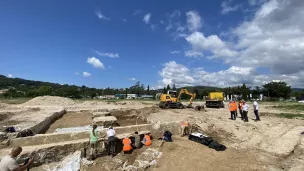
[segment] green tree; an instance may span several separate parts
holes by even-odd
[[[247,88],[246,84],[243,84],[241,88],[241,93],[242,97],[244,100],[248,100],[248,96],[250,93],[250,88]]]
[[[35,97],[39,96],[39,92],[36,90],[30,90],[26,92],[26,96],[29,97]]]
[[[284,98],[288,98],[290,95],[291,91],[292,91],[290,86],[288,86],[286,82],[271,82],[269,83],[268,83],[264,85],[263,84],[264,89],[264,93],[267,94],[268,97],[273,97],[280,98],[280,97]]]
[[[148,84],[147,90],[147,94],[150,95],[150,88]]]
[[[165,86],[163,89],[163,94],[167,94],[167,90]]]
[[[51,95],[53,91],[52,87],[48,86],[40,86],[39,90],[38,91],[40,96]]]
[[[173,86],[173,90],[176,90],[176,87],[174,83]]]
[[[170,90],[171,89],[169,83],[167,86],[167,90]]]

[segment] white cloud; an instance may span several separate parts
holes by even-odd
[[[189,31],[193,32],[201,29],[202,25],[202,22],[201,17],[200,17],[198,12],[194,11],[188,11],[186,14],[187,18],[187,22]]]
[[[163,24],[164,24],[164,21],[160,20],[160,23]]]
[[[222,2],[221,5],[222,9],[221,13],[224,14],[226,14],[230,12],[238,10],[241,6],[239,5],[232,6],[229,4],[233,1],[231,0],[226,0]]]
[[[250,74],[245,77],[239,76],[243,79],[240,81],[238,77],[231,80],[226,81],[216,80],[220,83],[213,83],[217,85],[235,84],[244,80],[250,84],[261,84],[268,81],[275,80],[281,80],[288,81],[289,84],[295,87],[304,87],[304,30],[304,1],[294,0],[268,0],[261,5],[252,18],[241,23],[230,31],[226,33],[222,40],[218,35],[206,35],[202,32],[194,31],[201,27],[192,26],[198,24],[189,24],[198,22],[189,22],[189,15],[187,18],[189,29],[192,33],[188,34],[180,33],[178,37],[184,37],[191,47],[185,51],[185,56],[194,57],[199,58],[205,56],[211,60],[215,58],[220,58],[228,65],[230,65],[230,69],[216,72],[211,72],[201,71],[201,73],[207,72],[207,79],[210,74],[214,76],[232,72],[236,72],[236,68],[250,68]],[[260,68],[265,68],[268,70],[266,74],[259,75],[255,73]],[[172,79],[163,75],[163,82],[167,83],[176,81],[177,78]],[[185,76],[191,77],[192,70],[187,68],[191,74]],[[194,82],[198,84],[206,85],[201,82]],[[187,82],[180,82],[181,86]],[[227,42],[227,39],[232,40]],[[172,65],[172,62],[168,64]]]
[[[204,55],[202,52],[190,50],[189,51],[185,51],[185,56],[190,57],[194,57],[197,58],[205,56]]]
[[[112,58],[119,58],[119,54],[117,53],[109,53],[105,52],[105,53],[97,51],[98,50],[94,50],[95,53],[100,56],[104,56]]]
[[[133,14],[134,15],[138,15],[142,13],[143,11],[139,9],[138,9],[134,11]]]
[[[304,87],[304,71],[299,74],[298,72],[299,76],[293,75],[272,75],[274,74],[266,75],[257,73],[254,68],[250,67],[242,67],[232,66],[226,70],[223,70],[215,72],[208,72],[201,68],[196,68],[190,69],[184,65],[176,63],[175,61],[168,61],[159,73],[162,78],[158,83],[157,88],[161,88],[169,84],[171,85],[175,83],[177,87],[193,86],[198,85],[212,86],[221,87],[236,86],[240,85],[244,83],[250,86],[260,86],[273,80],[281,80],[287,82],[294,87]]]
[[[92,75],[88,72],[83,72],[83,76],[86,77],[90,77]]]
[[[8,74],[8,78],[12,78],[14,76],[12,74]]]
[[[127,22],[127,19],[123,18],[122,19],[123,22]]]
[[[157,25],[151,24],[150,26],[153,31],[157,28]]]
[[[99,19],[104,20],[110,20],[110,18],[109,18],[104,15],[99,11],[95,12],[95,13]]]
[[[79,75],[79,73],[77,72],[75,72],[75,75]]]
[[[172,51],[169,53],[173,54],[177,54],[181,52],[179,51]]]
[[[211,35],[207,37],[205,37],[203,33],[199,32],[195,32],[185,38],[189,44],[190,43],[192,46],[192,50],[186,52],[186,56],[192,57],[191,56],[197,57],[198,56],[203,56],[203,52],[212,52],[213,54],[213,58],[218,57],[234,57],[238,55],[238,52],[229,49],[227,44],[223,41],[216,35]]]
[[[87,63],[91,64],[92,65],[94,66],[92,67],[103,69],[105,68],[102,62],[98,59],[94,57],[89,58],[87,59]]]
[[[248,0],[249,5],[254,6],[255,5],[259,5],[267,1],[268,0]]]
[[[133,81],[137,81],[137,79],[135,78],[128,78],[128,80]]]
[[[151,17],[151,13],[147,13],[143,18],[143,20],[146,24],[150,24],[149,23]]]

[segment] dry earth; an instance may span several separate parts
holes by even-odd
[[[93,111],[101,108],[111,110],[124,110],[126,115],[130,115],[139,116],[156,125],[170,123],[178,123],[183,120],[198,124],[206,135],[214,137],[229,148],[223,152],[217,152],[197,143],[191,142],[186,139],[175,137],[176,141],[170,144],[165,144],[162,149],[163,155],[157,168],[151,169],[154,170],[239,170],[276,170],[280,171],[285,170],[293,171],[304,170],[304,135],[300,135],[304,130],[304,120],[279,118],[271,116],[263,117],[261,122],[253,122],[254,116],[252,109],[249,113],[250,123],[245,123],[238,118],[235,122],[229,119],[230,116],[227,108],[221,109],[209,109],[198,112],[191,109],[177,110],[179,109],[162,110],[155,108],[145,108],[155,106],[158,102],[150,102],[128,101],[116,103],[111,103],[100,101],[94,101],[76,102],[70,99],[58,97],[48,97],[46,96],[33,99],[23,104],[17,105],[0,104],[0,125],[16,124],[21,127],[25,127],[44,118],[51,112],[60,109],[65,109],[70,112]],[[262,103],[260,106],[260,113],[282,113],[282,111],[271,107],[271,103]],[[81,122],[69,123],[65,127],[84,124],[89,122],[86,114]],[[72,115],[68,115],[56,126],[56,121],[53,128],[59,127],[71,119]],[[289,111],[291,112],[303,114],[303,111]],[[80,115],[74,116],[80,120]]]

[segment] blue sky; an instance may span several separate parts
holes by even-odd
[[[303,68],[292,72],[287,71],[281,72],[270,64],[253,66],[245,64],[238,66],[227,59],[231,53],[236,60],[246,58],[241,52],[254,47],[249,45],[237,47],[244,38],[242,33],[236,33],[237,28],[242,27],[243,22],[254,22],[258,12],[262,10],[263,6],[270,2],[266,0],[228,0],[224,1],[214,0],[179,1],[175,0],[157,1],[153,0],[143,1],[107,1],[103,0],[89,1],[56,0],[48,1],[28,0],[30,1],[0,1],[0,74],[27,79],[81,85],[100,88],[109,87],[128,87],[134,84],[136,79],[147,85],[158,87],[174,83],[180,86],[189,85],[204,85],[227,86],[245,82],[249,84],[261,84],[262,82],[247,80],[246,75],[237,75],[238,80],[207,82],[215,75],[223,75],[223,71],[237,73],[241,70],[248,74],[255,73],[255,80],[260,79],[260,73],[269,78],[262,80],[263,81],[276,78],[276,74],[294,74],[298,72],[302,74]],[[218,49],[227,49],[228,54],[221,53]],[[187,51],[196,52],[187,55]],[[224,44],[215,47],[216,43]],[[204,80],[196,81],[205,76]],[[256,45],[262,42],[252,42]],[[294,81],[297,86],[299,80]],[[191,29],[191,25],[196,28]]]

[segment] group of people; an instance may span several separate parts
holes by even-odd
[[[125,153],[132,153],[132,150],[138,148],[142,147],[143,145],[146,146],[150,146],[152,143],[151,138],[151,134],[149,133],[145,134],[143,140],[141,141],[139,133],[137,131],[133,134],[135,135],[125,137],[122,141],[124,154]],[[93,125],[93,128],[91,132],[90,130],[90,148],[91,146],[90,153],[90,157],[91,159],[95,159],[97,154],[97,146],[99,138],[97,129],[97,125]],[[115,155],[116,143],[117,138],[116,137],[116,133],[113,127],[111,125],[107,131],[108,143],[107,154],[110,155],[114,156]]]
[[[140,141],[140,137],[137,131],[134,134],[134,136],[129,136],[124,138],[122,142],[123,144],[123,151],[125,154],[129,154],[132,153],[133,149],[137,149],[142,147],[143,145],[146,146],[150,146],[152,143],[151,138],[151,134],[149,133],[145,134],[144,137],[142,141]]]
[[[239,109],[239,112],[241,116],[241,118],[244,122],[248,122],[248,115],[249,105],[244,100],[240,100],[238,104],[237,104],[235,100],[231,100],[229,104],[229,109],[231,116],[231,120],[236,120],[237,114],[237,109]],[[259,106],[257,102],[258,101],[254,101],[253,106],[253,110],[256,117],[256,120],[254,121],[260,121],[259,112],[258,114]]]

